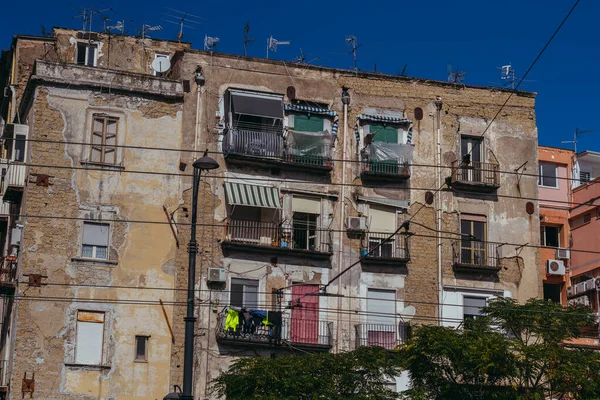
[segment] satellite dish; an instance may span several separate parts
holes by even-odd
[[[399,314],[403,322],[409,322],[414,316],[416,312],[416,310],[414,306],[408,306],[403,309]]]
[[[158,72],[159,73],[163,73],[170,69],[171,65],[170,60],[166,57],[158,57],[153,61],[151,65],[154,71]]]

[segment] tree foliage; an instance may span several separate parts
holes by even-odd
[[[345,400],[349,399],[362,400],[390,400],[398,398],[398,394],[384,386],[386,379],[399,375],[401,371],[396,353],[385,350],[379,347],[363,347],[354,351],[338,354],[322,353],[284,356],[273,358],[258,357],[254,358],[241,358],[237,360],[213,382],[213,389],[216,395],[232,400],[270,400],[293,399],[297,400],[310,399]]]
[[[491,301],[482,311],[482,316],[468,325],[466,329],[456,329],[434,326],[426,326],[416,329],[413,339],[400,350],[401,357],[405,359],[405,367],[410,373],[412,389],[406,396],[412,399],[490,399],[541,400],[549,398],[562,399],[600,399],[600,353],[587,349],[570,348],[564,344],[574,338],[580,337],[582,328],[595,324],[595,318],[588,308],[577,306],[566,307],[542,300],[533,299],[521,305],[512,299],[498,298]]]

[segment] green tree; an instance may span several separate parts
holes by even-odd
[[[216,395],[225,397],[229,400],[275,400],[288,399],[301,400],[305,399],[348,400],[390,400],[399,398],[398,394],[384,386],[387,378],[399,375],[401,371],[396,353],[377,347],[363,347],[354,351],[338,354],[322,353],[284,356],[273,358],[256,357],[238,359],[211,384]]]
[[[582,329],[595,323],[595,317],[588,308],[577,306],[562,307],[561,305],[533,298],[524,304],[518,304],[514,299],[498,298],[492,300],[482,311],[482,316],[461,329],[456,329],[434,326],[426,326],[416,329],[413,338],[400,351],[401,358],[405,359],[405,367],[410,373],[412,389],[405,397],[413,399],[490,399],[541,400],[550,398],[591,400],[600,398],[600,354],[592,350],[573,348],[564,345],[570,340],[581,336]]]

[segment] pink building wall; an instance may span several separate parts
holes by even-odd
[[[587,213],[591,213],[590,222],[571,229],[573,245],[573,250],[584,250],[600,252],[600,222],[597,209],[600,205],[600,177],[593,181],[578,187],[573,190],[573,208],[571,211],[570,219],[571,225],[576,220]],[[571,276],[576,276],[600,268],[600,254],[596,254],[577,251],[572,251],[571,258]],[[575,205],[588,202],[591,201],[590,205],[582,206]]]

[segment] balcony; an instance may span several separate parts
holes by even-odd
[[[469,191],[481,193],[493,193],[500,187],[499,166],[497,163],[489,163],[473,161],[466,165],[460,166],[461,162],[457,160],[452,163],[452,188],[461,191]]]
[[[273,129],[272,127],[256,125],[250,126],[237,127],[226,131],[223,142],[223,152],[228,163],[246,166],[250,164],[258,167],[283,169],[320,174],[329,174],[333,167],[331,156],[331,136],[327,134],[320,134],[289,131],[285,140],[282,129]]]
[[[410,261],[409,246],[409,235],[405,233],[399,233],[390,238],[391,233],[367,232],[365,237],[368,248],[363,248],[361,252],[363,257],[362,261],[363,263],[380,265],[395,266],[408,263]],[[381,244],[379,248],[376,247]],[[367,253],[365,257],[364,253]]]
[[[410,169],[410,163],[412,159],[413,145],[391,143],[373,142],[365,146],[361,153],[361,178],[364,183],[394,183],[403,182],[409,179],[411,174]]]
[[[389,350],[393,350],[397,346],[407,342],[405,341],[410,337],[411,327],[407,324],[401,323],[397,325],[375,324],[360,324],[355,326],[356,348],[364,346],[379,346]]]
[[[452,242],[453,256],[453,267],[455,271],[464,272],[473,272],[494,273],[498,272],[501,268],[499,261],[499,250],[501,245],[494,243],[472,240],[463,239]]]
[[[0,360],[0,396],[7,396],[8,390],[9,392],[10,380],[10,375],[8,369],[8,360]],[[0,398],[4,398],[6,397],[2,397]]]
[[[304,226],[294,227],[295,226],[284,227],[283,223],[241,220],[231,220],[225,224],[225,238],[222,244],[224,252],[238,250],[262,254],[266,252],[277,255],[296,255],[300,257],[319,260],[328,260],[333,253],[331,243],[331,230],[308,229]]]
[[[280,327],[273,325],[257,324],[253,322],[238,321],[238,324],[227,323],[227,309],[217,316],[216,336],[217,342],[221,344],[249,346],[253,347],[290,345],[314,350],[329,351],[332,346],[332,332],[333,323],[326,321],[295,319],[289,316],[283,316]]]
[[[16,261],[10,261],[3,258],[1,262],[0,275],[0,295],[10,295],[14,294],[16,286]]]
[[[3,178],[2,190],[3,200],[5,202],[17,202],[21,199],[25,185],[26,175],[26,165],[20,162],[8,161],[6,164],[6,172]]]
[[[5,202],[0,202],[0,217],[6,217],[10,215],[10,209],[11,203]]]

